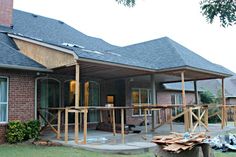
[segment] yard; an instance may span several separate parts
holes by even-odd
[[[136,155],[124,155],[112,154],[93,152],[88,151],[84,150],[67,147],[60,146],[56,147],[52,147],[38,146],[24,144],[12,145],[5,144],[0,146],[0,156],[3,157],[56,157],[105,157],[111,157],[109,156],[116,157],[154,157],[153,153],[148,153]],[[220,151],[216,151],[215,153],[216,157],[235,157],[236,153],[230,152],[232,153],[221,153]]]

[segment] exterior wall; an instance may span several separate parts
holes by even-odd
[[[147,82],[140,82],[136,81],[130,82],[128,79],[126,82],[126,106],[132,106],[131,93],[132,88],[147,88],[151,89],[151,84]],[[144,116],[135,116],[131,115],[133,114],[132,110],[126,110],[126,124],[140,125],[143,121],[144,123]],[[148,117],[149,122],[151,119],[151,117]]]
[[[157,91],[157,103],[160,104],[171,104],[171,95],[174,94],[182,94],[181,91]],[[195,94],[192,92],[186,92],[186,96],[187,104],[194,104],[195,102]]]
[[[226,104],[229,105],[236,105],[236,98],[232,98],[234,97],[230,98],[226,98]]]
[[[4,70],[0,69],[0,76],[3,76],[8,77],[9,81],[8,96],[8,121],[19,120],[24,121],[33,120],[35,117],[35,107],[34,103],[35,91],[35,81],[36,73],[30,72],[16,71]],[[3,143],[5,140],[5,132],[6,124],[0,124],[0,143]]]

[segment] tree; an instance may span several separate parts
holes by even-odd
[[[220,21],[221,26],[225,27],[230,26],[234,24],[236,24],[236,0],[202,0],[200,3],[201,12],[202,14],[206,19],[209,23],[213,23],[214,20],[218,17]],[[134,7],[135,5],[135,1],[137,0],[116,0],[119,4],[123,4],[125,6],[130,7]]]
[[[204,104],[209,104],[214,103],[214,99],[215,99],[214,95],[209,91],[202,91],[204,92],[200,93],[201,102]]]

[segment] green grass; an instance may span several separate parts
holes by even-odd
[[[215,153],[214,151],[215,157],[235,157],[236,156],[236,152],[231,152],[223,153],[219,151],[215,151]]]
[[[86,151],[86,150],[77,149],[69,147],[57,146],[59,147],[53,147],[39,146],[22,144],[12,145],[4,144],[6,145],[0,145],[0,157],[112,157],[152,157],[154,156],[153,153],[145,153],[137,155],[122,155],[114,154],[102,153]]]
[[[112,157],[154,157],[154,155],[152,152],[135,155],[124,155],[112,154],[104,153],[92,152],[84,150],[68,147],[59,146],[57,147],[37,146],[33,145],[22,144],[12,145],[7,144],[3,145],[0,145],[0,157]],[[231,152],[223,153],[219,151],[214,151],[215,157],[234,157],[236,156],[236,152]]]

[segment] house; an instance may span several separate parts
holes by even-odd
[[[169,103],[161,98],[162,92],[160,88],[163,83],[185,81],[209,79],[218,78],[222,79],[232,75],[232,72],[221,66],[212,63],[176,42],[167,37],[122,47],[115,46],[108,43],[101,39],[88,36],[71,27],[64,22],[22,11],[13,9],[13,0],[0,0],[0,143],[4,142],[6,126],[9,121],[16,120],[26,121],[38,118],[37,113],[43,109],[42,113],[47,118],[51,118],[46,113],[51,107],[55,108],[73,106],[104,106],[111,103],[115,106],[128,106],[148,104],[165,104]],[[125,123],[130,124],[138,124],[143,121],[143,111],[140,109],[126,111],[125,116]],[[90,111],[88,114],[88,121],[91,126],[97,123],[100,117],[98,111]],[[71,114],[68,122],[73,124],[75,119]],[[121,117],[116,114],[116,120],[118,124],[121,120]],[[150,117],[155,117],[155,113],[150,113]],[[103,115],[105,120],[108,120],[107,115]],[[184,87],[182,91],[184,93]]]

